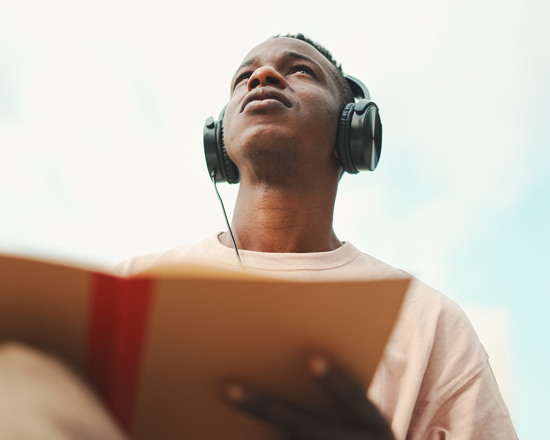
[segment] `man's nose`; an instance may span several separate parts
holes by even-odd
[[[255,70],[248,80],[248,90],[250,91],[255,88],[259,86],[272,86],[280,88],[286,88],[286,83],[284,77],[280,74],[273,68],[269,66],[264,66]]]

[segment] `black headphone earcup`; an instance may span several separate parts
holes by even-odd
[[[229,157],[226,151],[224,142],[223,125],[223,119],[220,119],[218,123],[219,125],[219,137],[218,135],[219,148],[221,152],[223,160],[223,165],[227,182],[231,184],[239,183],[240,179],[240,173],[237,167],[233,161]]]
[[[352,116],[355,105],[354,103],[350,103],[345,106],[340,117],[337,134],[337,144],[336,146],[340,161],[344,171],[353,174],[359,173],[358,171],[353,165],[350,148],[349,139],[349,134]]]

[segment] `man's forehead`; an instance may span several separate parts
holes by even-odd
[[[335,67],[314,47],[308,43],[294,38],[284,37],[278,37],[276,38],[272,38],[256,46],[247,54],[239,68],[251,64],[256,61],[262,61],[262,58],[267,58],[280,55],[285,53],[292,52],[300,54],[308,57],[330,71]]]

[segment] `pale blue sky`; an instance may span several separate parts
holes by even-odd
[[[550,215],[550,110],[549,3],[531,0],[363,1],[287,1],[265,4],[249,1],[193,3],[159,1],[29,2],[0,1],[0,251],[68,258],[108,265],[129,256],[194,241],[224,227],[223,218],[206,172],[202,143],[202,128],[205,117],[218,114],[228,99],[230,77],[251,47],[276,33],[303,32],[327,46],[348,73],[366,82],[380,107],[384,128],[384,145],[381,164],[375,173],[344,177],[339,190],[335,219],[336,235],[381,260],[411,272],[465,306],[485,305],[509,311],[512,327],[514,421],[521,439],[545,438],[550,382],[544,368],[550,361],[549,279]],[[221,185],[220,190],[230,213],[237,188]]]

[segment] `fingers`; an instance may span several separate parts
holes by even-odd
[[[225,386],[224,395],[226,401],[236,408],[284,433],[290,438],[294,440],[321,438],[321,434],[327,427],[325,423],[315,418],[310,411],[296,404],[274,396],[257,392],[233,383]]]
[[[257,392],[236,383],[226,385],[223,390],[223,396],[227,402],[239,410],[275,428],[289,439],[296,440],[354,440],[358,439],[367,440],[393,440],[394,438],[388,423],[376,407],[366,396],[366,390],[359,382],[337,366],[333,364],[323,355],[315,354],[309,358],[308,367],[310,372],[333,399],[337,404],[337,408],[325,414],[314,414],[311,410],[296,404],[274,396]],[[335,417],[337,412],[342,412],[346,415],[345,420],[340,420],[337,424]]]
[[[371,406],[366,396],[366,389],[356,380],[337,366],[329,362],[327,358],[320,354],[312,354],[308,360],[308,369],[326,391],[335,401],[340,406],[348,413],[350,413],[356,418],[363,419],[371,413]]]
[[[369,427],[374,431],[379,433],[381,439],[393,438],[389,425],[375,405],[366,397],[366,389],[355,379],[348,374],[343,370],[329,361],[324,355],[318,354],[312,354],[308,360],[308,367],[310,372],[330,395],[335,401],[350,417],[352,424],[359,426]]]

